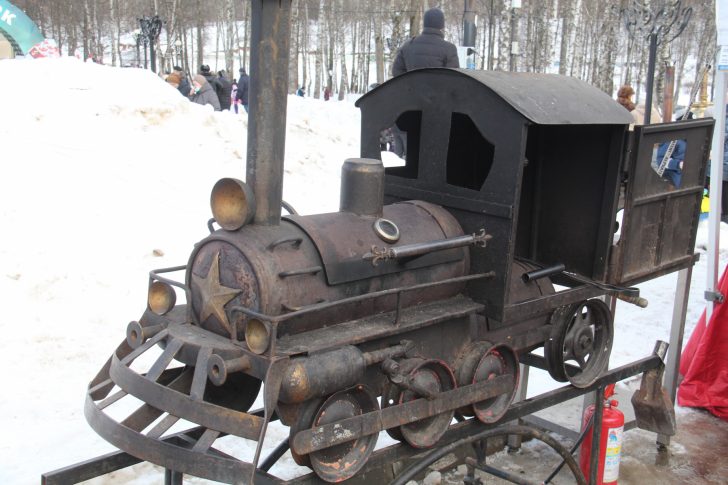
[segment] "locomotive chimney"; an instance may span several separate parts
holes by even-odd
[[[384,168],[381,160],[362,158],[354,158],[345,160],[342,169],[340,199],[340,211],[353,213],[362,216],[382,217],[383,207],[384,183]]]
[[[290,37],[291,0],[252,0],[250,87],[246,182],[254,189],[256,208],[254,223],[265,225],[280,225],[285,144],[287,97],[288,91],[288,72]]]

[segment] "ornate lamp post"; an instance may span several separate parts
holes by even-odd
[[[655,0],[651,2],[643,0],[631,0],[630,5],[621,12],[629,35],[633,38],[647,38],[650,44],[649,53],[647,91],[644,124],[650,124],[655,65],[658,45],[669,43],[681,34],[687,25],[692,15],[692,7],[682,7],[682,0]]]
[[[140,45],[142,42],[142,38],[141,33],[139,29],[138,29],[134,31],[133,36],[136,46],[136,67],[139,67],[141,62],[140,49]]]
[[[149,46],[150,59],[152,71],[156,72],[156,54],[154,46],[161,32],[162,22],[160,18],[156,15],[152,17],[146,16],[138,19],[140,26],[145,48],[145,68],[147,68],[147,46]]]

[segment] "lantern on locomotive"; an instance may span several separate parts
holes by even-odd
[[[581,387],[589,386],[608,366],[613,333],[611,312],[598,296],[623,293],[623,287],[691,264],[696,226],[674,241],[655,244],[654,235],[671,231],[679,214],[696,223],[700,192],[711,123],[696,121],[674,128],[637,129],[636,142],[625,151],[630,114],[603,93],[579,80],[557,76],[425,68],[397,77],[363,96],[357,103],[362,113],[362,158],[348,160],[343,167],[339,213],[303,216],[292,213],[281,219],[276,190],[254,192],[245,182],[224,178],[213,188],[211,234],[195,246],[185,270],[184,284],[167,278],[163,269],[150,274],[149,306],[140,320],[129,325],[126,339],[91,385],[85,411],[91,426],[110,442],[132,454],[174,470],[221,481],[270,477],[258,463],[268,423],[275,416],[291,429],[288,442],[297,464],[309,466],[326,482],[351,478],[366,464],[381,430],[416,448],[434,447],[449,427],[455,412],[490,424],[499,422],[513,399],[519,380],[519,356],[542,346],[552,378]],[[688,155],[701,162],[686,167],[680,194],[666,188],[649,166],[651,144],[677,133],[688,140]],[[226,433],[257,442],[254,458],[246,462],[215,453],[211,445]],[[405,143],[403,163],[385,170],[381,162],[381,132],[392,131]],[[163,440],[166,433],[180,418],[200,425],[197,441],[190,448]],[[111,420],[105,409],[128,394],[146,404],[123,420]],[[145,374],[132,370],[129,364],[158,345],[164,349]],[[625,214],[621,238],[615,243],[615,214],[624,188]],[[266,173],[267,166],[256,166],[251,173],[279,185],[282,173]],[[248,413],[264,381],[264,412]],[[174,285],[186,296],[185,304],[175,305]],[[122,391],[108,395],[114,384]]]

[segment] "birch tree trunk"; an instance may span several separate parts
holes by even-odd
[[[569,47],[571,35],[571,31],[570,27],[573,22],[574,8],[573,0],[560,0],[559,3],[561,22],[561,35],[559,61],[559,74],[564,75],[567,73],[569,56]]]
[[[299,42],[301,26],[300,25],[300,13],[299,13],[301,2],[298,0],[293,0],[291,7],[291,37],[290,48],[289,71],[289,77],[288,90],[289,94],[295,93],[297,90],[299,85],[298,68],[299,52],[300,42]]]
[[[384,50],[384,44],[382,19],[382,15],[375,15],[373,20],[374,22],[375,57],[376,71],[376,81],[379,85],[385,81]],[[378,10],[381,8],[382,4],[381,0],[380,0],[375,3]]]
[[[226,34],[225,45],[225,68],[229,76],[234,76],[234,50],[236,41],[235,32],[235,9],[233,0],[225,0],[225,7]]]
[[[204,44],[205,30],[203,16],[203,0],[197,0],[197,19],[196,17],[197,23],[196,30],[197,35],[196,39],[197,43],[197,65],[194,72],[196,73],[200,66],[204,64]]]
[[[117,67],[118,34],[116,18],[115,0],[109,0],[110,23],[111,29],[111,49],[112,65]]]
[[[498,61],[496,66],[496,70],[507,71],[509,67],[510,45],[510,22],[509,7],[510,3],[505,0],[500,0],[500,4],[501,6],[498,30]]]

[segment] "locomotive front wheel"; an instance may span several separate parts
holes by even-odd
[[[376,444],[378,433],[360,437],[352,441],[313,452],[308,455],[312,467],[316,474],[323,480],[331,483],[344,481],[355,475],[364,465],[369,458]],[[353,388],[337,392],[331,396],[321,405],[312,422],[313,427],[321,426],[378,410],[379,406],[376,397],[366,386],[359,385]]]
[[[495,345],[486,341],[480,341],[474,343],[461,360],[458,369],[458,382],[460,386],[468,385],[495,378],[504,375],[512,375],[512,384],[510,390],[505,393],[474,404],[460,410],[463,414],[469,416],[474,414],[481,422],[489,424],[497,422],[507,410],[515,395],[519,380],[519,368],[517,356],[511,347],[503,344]]]
[[[544,346],[544,354],[547,361],[549,374],[556,380],[562,382],[568,381],[577,388],[585,388],[592,384],[607,368],[613,340],[613,321],[611,313],[607,305],[599,299],[591,299],[582,302],[564,306],[555,310],[551,317],[552,331]]]

